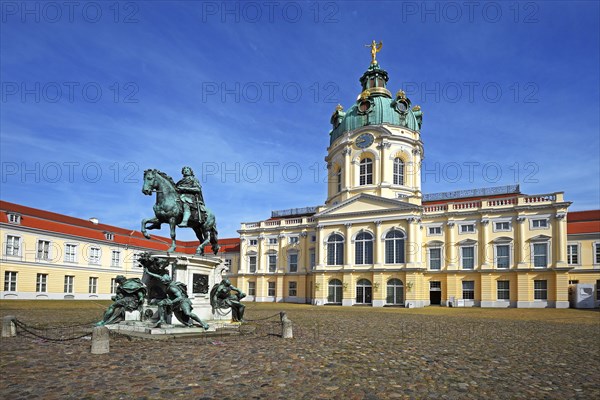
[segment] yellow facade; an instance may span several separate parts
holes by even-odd
[[[29,214],[13,210],[12,204],[1,211],[9,217],[7,221],[0,223],[0,244],[2,251],[0,269],[0,299],[110,299],[114,290],[114,279],[118,274],[128,277],[142,277],[143,271],[136,259],[140,253],[165,247],[164,243],[148,241],[148,246],[133,245],[117,241],[119,233],[106,232],[102,229],[95,229],[90,222],[90,228],[81,230],[81,226],[72,226],[59,215],[48,229],[33,228],[29,222],[38,217],[36,209]],[[220,254],[231,268],[239,263],[239,251]]]

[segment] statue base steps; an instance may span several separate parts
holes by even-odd
[[[224,320],[212,321],[206,321],[210,328],[206,330],[196,324],[194,327],[189,327],[179,324],[164,324],[159,327],[155,327],[156,323],[148,321],[129,321],[123,321],[117,324],[105,325],[109,330],[130,336],[150,337],[154,338],[167,337],[212,336],[221,336],[224,334],[238,334],[239,323],[223,321]]]

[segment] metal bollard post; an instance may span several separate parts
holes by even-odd
[[[91,354],[104,354],[109,353],[110,349],[109,340],[109,331],[107,327],[103,326],[94,327],[92,334]]]
[[[282,325],[282,338],[293,338],[292,323],[292,321],[287,318],[287,316],[286,312],[281,311],[283,312],[280,312],[280,316]]]
[[[14,316],[4,316],[2,322],[2,330],[1,337],[15,337],[16,335],[16,317]]]

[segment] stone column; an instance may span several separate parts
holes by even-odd
[[[315,269],[323,269],[325,264],[326,250],[326,244],[324,243],[323,230],[323,225],[317,225],[316,234],[315,257]]]
[[[264,237],[265,236],[261,235],[259,237],[258,235],[257,257],[257,272],[263,272],[268,271],[266,267],[268,262],[267,260],[268,258],[265,254]]]
[[[385,263],[383,251],[385,243],[381,239],[382,232],[381,231],[381,220],[374,221],[375,225],[374,249],[374,263],[376,267],[381,267]]]
[[[556,246],[556,258],[554,264],[557,267],[566,267],[567,265],[566,259],[567,237],[567,231],[566,227],[567,223],[566,218],[566,213],[557,213],[555,220],[555,237],[553,241],[553,245]]]
[[[414,268],[417,258],[417,254],[420,250],[420,244],[416,240],[416,229],[417,231],[416,222],[416,218],[412,217],[407,219],[408,225],[408,235],[406,248],[407,264],[408,267]]]
[[[480,221],[481,239],[479,246],[480,248],[478,252],[480,257],[478,264],[483,268],[488,268],[492,264],[491,260],[490,251],[488,243],[489,239],[489,219],[483,219]],[[477,266],[474,267],[477,268]]]
[[[284,234],[279,234],[278,237],[277,261],[277,267],[276,271],[279,272],[285,272],[286,270],[286,258],[283,253],[284,244],[286,237]]]
[[[350,158],[351,150],[348,148],[342,152],[344,161],[343,170],[342,192],[343,191],[348,189],[352,186],[351,179],[351,162]]]
[[[344,246],[345,244],[344,253],[344,268],[348,268],[355,263],[353,258],[354,254],[354,248],[352,238],[352,223],[346,223],[345,225],[346,229],[345,234],[345,239]]]
[[[249,271],[249,267],[246,252],[247,254],[247,247],[246,249],[247,242],[246,238],[242,237],[240,239],[240,254],[239,267],[238,274],[241,273],[248,273]]]
[[[390,173],[389,150],[391,147],[391,143],[387,141],[382,140],[381,144],[377,147],[380,149],[380,183],[389,186],[393,181],[393,179],[390,179]]]
[[[529,260],[525,260],[526,253],[525,232],[526,218],[524,217],[518,216],[516,220],[517,220],[517,237],[514,244],[514,248],[515,264],[517,268],[525,268],[529,262]]]
[[[309,252],[308,247],[308,233],[304,231],[300,233],[300,245],[298,255],[298,272],[305,273],[310,270],[308,252]]]
[[[447,232],[445,245],[445,249],[446,269],[457,269],[458,260],[456,252],[456,236],[455,225],[456,225],[454,221],[448,221],[446,225],[447,227]]]

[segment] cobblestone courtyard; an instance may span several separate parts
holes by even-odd
[[[516,310],[463,309],[430,307],[423,309],[344,307],[315,307],[302,305],[249,303],[246,318],[257,321],[285,309],[293,322],[295,338],[285,340],[274,334],[280,332],[275,318],[249,323],[240,336],[167,340],[151,340],[111,335],[111,354],[91,355],[89,338],[56,343],[22,336],[2,339],[0,358],[0,399],[141,399],[145,398],[232,399],[320,399],[466,398],[535,399],[600,398],[600,313],[596,310]],[[0,316],[12,315],[29,324],[43,326],[69,325],[99,319],[107,302],[5,302],[0,302]]]

